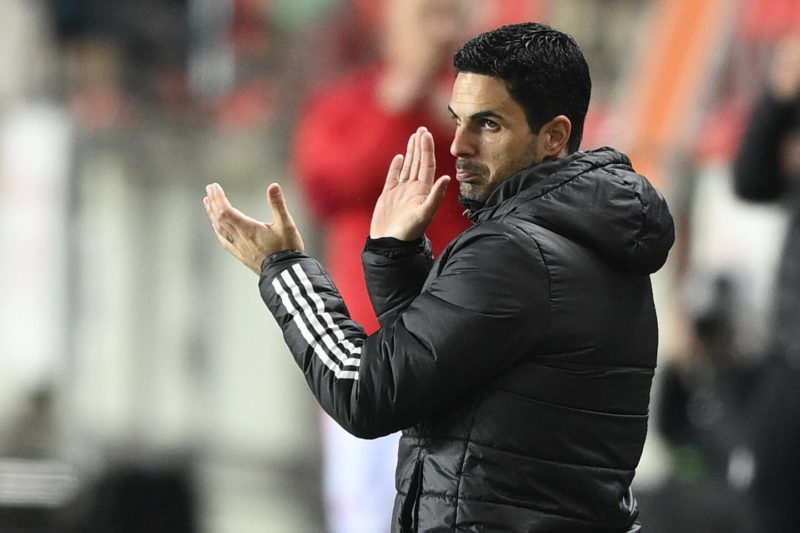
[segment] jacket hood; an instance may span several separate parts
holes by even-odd
[[[673,221],[664,198],[645,178],[634,171],[627,156],[611,148],[606,147],[595,150],[574,153],[564,158],[544,161],[518,172],[495,189],[483,204],[465,201],[470,219],[477,223],[511,214],[535,223],[591,248],[613,264],[626,270],[647,274],[655,272],[665,263],[668,252],[674,241]]]

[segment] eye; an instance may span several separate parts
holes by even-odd
[[[480,126],[484,129],[491,131],[495,131],[501,128],[499,124],[493,120],[486,118],[480,120]]]

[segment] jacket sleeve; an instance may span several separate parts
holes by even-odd
[[[369,239],[362,253],[362,261],[368,291],[373,308],[381,326],[385,327],[389,325],[407,308],[411,301],[419,295],[433,264],[433,258],[430,240],[424,236],[416,241],[407,242],[391,238]]]
[[[796,102],[785,104],[766,93],[755,107],[743,137],[739,151],[733,166],[734,188],[737,194],[744,199],[756,201],[775,200],[782,194],[786,181],[780,160],[782,140],[787,132],[796,121],[800,105]]]
[[[474,232],[462,237],[427,287],[392,321],[368,337],[361,326],[350,319],[346,307],[323,267],[316,260],[296,252],[279,253],[265,260],[260,281],[261,296],[284,332],[285,341],[322,408],[350,433],[363,438],[374,438],[405,428],[444,411],[502,373],[527,354],[546,334],[548,319],[548,285],[540,255],[531,252],[531,241],[524,243],[506,233]]]

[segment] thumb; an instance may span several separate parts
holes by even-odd
[[[268,199],[272,212],[274,222],[287,227],[295,224],[289,212],[281,186],[277,183],[273,183],[268,187],[267,192]]]
[[[425,213],[432,217],[433,215],[438,209],[445,196],[447,186],[450,180],[450,176],[440,176],[433,185],[431,190],[421,207]]]

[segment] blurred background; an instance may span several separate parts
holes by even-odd
[[[220,250],[201,204],[206,182],[221,182],[235,205],[255,217],[269,218],[264,189],[273,181],[283,183],[312,255],[324,254],[324,224],[309,208],[297,180],[292,141],[308,100],[329,84],[377,59],[384,0],[0,0],[0,532],[327,532],[321,485],[321,414],[260,299],[254,275]],[[595,86],[582,149],[611,145],[627,152],[668,198],[679,231],[668,265],[653,278],[661,328],[660,364],[653,393],[652,426],[635,483],[647,531],[760,532],[753,480],[758,465],[749,439],[754,419],[767,420],[772,411],[754,408],[768,353],[776,279],[791,211],[786,202],[749,202],[733,187],[733,166],[754,107],[768,87],[777,47],[789,36],[800,34],[800,2],[791,0],[483,0],[469,28],[472,34],[502,24],[534,19],[575,35],[589,60]],[[797,142],[786,150],[800,160]],[[346,121],[338,132],[347,139]]]

